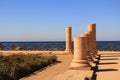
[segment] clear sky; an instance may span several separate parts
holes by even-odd
[[[96,23],[97,25],[97,40],[120,40],[120,0],[0,0],[0,41],[57,41],[64,41],[65,39],[65,27],[70,26],[72,27],[73,31],[73,37],[76,36],[80,36],[78,35],[87,31],[87,25],[89,24]]]

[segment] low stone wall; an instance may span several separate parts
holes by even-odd
[[[69,52],[67,51],[0,51],[0,55],[5,55],[5,56],[9,55],[18,54],[53,54],[60,55],[69,54]]]

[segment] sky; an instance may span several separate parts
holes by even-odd
[[[87,28],[88,24],[96,24],[97,30],[97,41],[103,41],[110,40],[108,41],[116,40],[120,40],[120,0],[0,0],[0,41],[65,41],[65,28],[69,26],[73,27],[72,28],[72,37],[74,40],[74,36],[78,36],[83,33],[87,31]]]

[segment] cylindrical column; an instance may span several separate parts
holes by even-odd
[[[86,32],[85,31],[85,35],[87,36],[87,58],[89,61],[93,61],[94,59],[93,52],[92,54],[93,47],[92,49],[93,43],[91,39],[92,34],[91,36],[92,32],[90,31]]]
[[[87,52],[88,52],[87,56],[91,55],[90,54],[90,42],[91,44],[90,39],[90,32],[85,32],[84,34],[86,35],[87,39]]]
[[[85,41],[86,43],[86,38],[84,37],[75,37],[74,40],[74,60],[85,60],[86,58],[86,44]]]
[[[92,35],[91,40],[93,46],[92,47],[92,53],[93,51],[95,56],[97,54],[96,49],[96,24],[89,24],[88,27],[88,31],[92,32],[91,37]]]
[[[89,66],[88,62],[87,61],[87,57],[86,59],[87,55],[87,49],[86,51],[87,45],[87,43],[86,45],[87,41],[86,38],[84,34],[83,34],[81,35],[79,36],[81,37],[75,37],[74,40],[74,57],[70,66],[70,69],[90,69]]]
[[[72,52],[72,27],[66,27],[66,51]]]
[[[96,24],[88,24],[88,31],[96,31]]]

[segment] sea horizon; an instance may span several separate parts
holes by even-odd
[[[32,50],[36,49],[41,50],[47,50],[47,49],[51,50],[55,50],[60,49],[65,50],[66,45],[66,41],[0,41],[1,47],[1,49],[8,50],[13,50],[17,47],[25,48],[27,50]],[[120,50],[120,41],[116,40],[118,41],[96,41],[96,46],[98,50]],[[72,41],[72,46],[74,49],[74,41]]]
[[[0,41],[1,42],[67,42],[63,40],[51,40],[39,41],[33,41],[35,40],[31,41],[27,40],[29,41]],[[98,40],[95,42],[109,42],[107,41],[112,42],[110,41],[115,42],[119,42],[120,40]],[[72,42],[74,42],[73,40]]]

